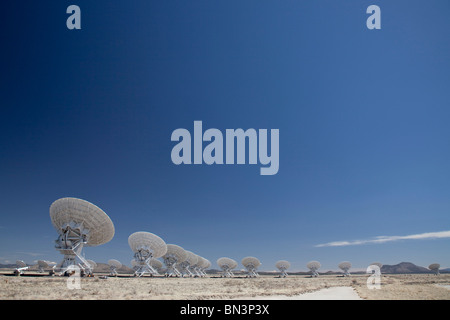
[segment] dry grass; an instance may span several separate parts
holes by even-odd
[[[13,299],[55,299],[100,299],[137,300],[141,299],[176,300],[230,299],[235,298],[274,295],[292,296],[325,288],[340,286],[352,286],[363,299],[450,299],[450,290],[436,284],[450,284],[450,273],[437,276],[425,275],[383,275],[381,279],[381,290],[369,290],[366,285],[367,275],[353,275],[349,277],[339,277],[335,275],[326,275],[315,278],[304,276],[290,276],[286,278],[276,278],[272,276],[263,276],[256,278],[215,278],[211,277],[201,278],[133,278],[115,278],[101,279],[97,276],[93,278],[81,278],[81,290],[69,290],[66,285],[67,277],[27,277],[0,276],[0,300]]]
[[[450,274],[446,274],[438,276],[427,274],[420,275],[416,274],[401,274],[397,275],[382,275],[381,280],[381,287],[379,290],[375,289],[368,289],[364,278],[355,279],[356,281],[353,286],[362,299],[381,300],[450,300],[450,290],[438,285],[450,285]]]

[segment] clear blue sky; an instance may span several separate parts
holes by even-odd
[[[403,236],[450,230],[450,1],[444,0],[424,1],[306,0],[78,1],[10,1],[2,5],[0,96],[0,263],[22,259],[29,263],[39,259],[58,261],[63,257],[53,248],[57,234],[50,223],[49,206],[56,199],[68,196],[85,199],[101,207],[113,220],[117,232],[110,243],[85,250],[86,257],[102,263],[113,257],[129,265],[132,255],[126,239],[134,231],[148,231],[211,260],[215,269],[218,257],[227,256],[238,261],[248,255],[260,258],[263,270],[273,270],[276,260],[289,259],[293,270],[305,270],[307,261],[319,259],[324,269],[336,269],[339,262],[347,259],[360,269],[377,260],[389,265],[408,260],[424,267],[434,262],[450,268],[450,238],[389,241],[385,243],[320,247],[316,245],[339,241],[369,240],[379,236]],[[274,176],[259,176],[259,165],[174,165],[171,161],[171,132],[179,127],[193,130],[193,121],[202,119],[204,128],[280,129],[280,171]],[[366,29],[366,8],[373,3],[381,6],[382,30]],[[72,4],[80,5],[82,30],[66,29],[66,8]]]

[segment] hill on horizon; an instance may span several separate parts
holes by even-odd
[[[432,271],[427,268],[419,266],[418,266],[410,262],[401,262],[401,263],[394,265],[383,265],[381,269],[382,274],[383,273],[392,273],[396,274],[411,273],[432,273]]]

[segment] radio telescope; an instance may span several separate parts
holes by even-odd
[[[132,259],[130,263],[131,263],[132,268],[134,271],[138,271],[137,270],[139,267],[140,266],[138,262],[134,259]]]
[[[261,265],[260,261],[257,258],[253,257],[244,257],[241,262],[243,266],[247,269],[248,275],[248,277],[254,277],[258,276],[258,273],[256,272],[257,268]]]
[[[71,265],[85,266],[89,265],[82,254],[82,250],[84,246],[97,246],[109,242],[113,237],[115,232],[113,223],[107,214],[98,207],[87,201],[75,198],[61,198],[52,203],[50,207],[50,215],[52,224],[59,234],[55,247],[60,253],[64,255],[62,262],[58,264],[57,269],[63,274],[67,269]],[[81,265],[76,263],[76,257],[81,261]]]
[[[202,275],[199,272],[199,267],[202,263],[202,257],[198,255],[196,255],[197,261],[196,259],[196,263],[190,266],[191,270],[192,270],[195,277],[199,277]]]
[[[203,276],[204,276],[208,275],[206,274],[206,270],[211,266],[211,263],[208,259],[204,258],[203,259],[203,263],[200,269],[201,272]]]
[[[217,265],[223,270],[222,275],[222,277],[233,277],[234,275],[232,272],[233,269],[237,267],[238,263],[234,260],[226,257],[222,257],[217,260]]]
[[[177,269],[177,264],[182,262],[186,260],[187,258],[187,254],[185,250],[181,247],[173,244],[167,244],[167,250],[166,254],[162,256],[164,263],[166,266],[167,270],[165,276],[169,277],[173,276],[180,277],[182,276],[181,272]]]
[[[94,269],[98,266],[97,265],[95,261],[88,259],[86,260],[87,264],[85,267],[85,272],[88,274],[86,275],[92,276],[93,274]]]
[[[342,270],[343,270],[344,274],[344,276],[350,276],[350,275],[349,271],[352,265],[350,262],[346,261],[342,262],[337,266]]]
[[[157,272],[150,275],[158,275],[161,270],[163,266],[163,264],[158,260],[154,258],[151,258],[148,262],[150,266],[154,269]],[[132,268],[135,272],[135,276],[136,275],[136,271],[139,270],[142,266],[140,262],[132,258],[131,263]]]
[[[28,267],[25,262],[21,260],[17,260],[16,263],[17,267],[14,271],[14,274],[17,276],[21,275],[25,272],[24,271],[29,269],[29,265]]]
[[[151,258],[149,264],[150,262],[150,266],[154,268],[157,272],[161,272],[163,266],[162,262],[154,258]]]
[[[232,263],[230,267],[231,269],[232,270],[238,267],[238,262],[236,262],[236,261],[232,259]],[[232,275],[233,276],[234,276],[233,272]]]
[[[39,272],[41,273],[45,272],[45,269],[49,269],[50,267],[49,275],[53,275],[54,271],[54,269],[56,266],[56,264],[54,263],[43,260],[38,260],[38,264]]]
[[[167,251],[167,246],[165,242],[161,238],[154,234],[147,232],[135,232],[129,236],[128,241],[130,247],[134,253],[134,258],[136,262],[136,268],[135,275],[140,277],[147,273],[151,275],[159,275],[156,269],[150,265],[150,258],[158,258],[163,256]]]
[[[202,271],[205,277],[207,275],[206,272],[207,269],[211,267],[211,262],[207,259],[205,259],[205,264],[203,266]]]
[[[281,260],[276,263],[276,269],[277,267],[280,271],[280,277],[286,277],[288,275],[286,270],[290,267],[290,263],[289,262],[284,260]]]
[[[110,259],[109,261],[108,259],[108,264],[110,267],[110,276],[118,276],[117,269],[121,267],[122,266],[121,262],[115,259]]]
[[[45,269],[48,268],[49,268],[49,266],[47,262],[43,260],[38,260],[38,271],[41,273],[45,272]]]
[[[195,272],[196,276],[201,277],[205,276],[202,270],[202,269],[206,261],[204,258],[198,255],[195,256],[197,256],[197,260],[196,264],[192,266],[193,271]]]
[[[187,256],[186,259],[179,264],[181,273],[182,273],[183,278],[185,276],[190,276],[190,277],[194,276],[194,275],[190,269],[197,264],[198,257],[197,256],[197,255],[190,251],[186,251]]]
[[[197,272],[200,277],[205,277],[206,275],[205,271],[204,270],[210,266],[210,262],[206,259],[200,256],[198,256],[199,259],[195,268]]]
[[[433,271],[435,275],[439,275],[440,274],[439,272],[440,264],[436,263],[431,264],[428,268],[432,271]]]
[[[317,270],[321,267],[321,266],[320,262],[316,261],[311,261],[307,264],[307,268],[310,269],[312,277],[317,277],[319,274]]]

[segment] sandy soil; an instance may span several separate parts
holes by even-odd
[[[253,297],[244,297],[240,299],[247,300],[363,300],[352,287],[332,287],[328,288],[322,289],[312,292],[289,296],[283,295],[257,296]]]
[[[365,279],[361,278],[355,278],[352,285],[363,299],[380,300],[406,300],[430,300],[428,299],[450,300],[450,290],[449,290],[441,285],[450,285],[450,274],[443,274],[439,276],[435,276],[430,274],[415,275],[407,274],[401,274],[397,275],[382,275],[381,280],[381,287],[379,290],[375,289],[369,290],[366,283]]]
[[[344,277],[333,275],[323,275],[317,278],[311,278],[307,276],[289,276],[285,278],[278,278],[271,276],[261,276],[257,278],[217,278],[213,277],[199,278],[172,278],[146,277],[142,278],[126,277],[102,279],[98,276],[91,278],[82,278],[80,283],[81,289],[68,290],[66,277],[30,276],[17,277],[4,275],[0,275],[0,300],[12,299],[16,300],[21,299],[78,299],[119,299],[145,299],[172,300],[237,299],[256,298],[260,299],[283,295],[287,299],[297,299],[299,294],[315,292],[321,289],[339,287],[349,287],[354,289],[359,296],[364,299],[441,299],[450,300],[450,290],[443,286],[450,284],[450,274],[443,274],[439,276],[424,274],[422,275],[382,275],[381,282],[381,289],[368,289],[366,283],[368,275],[353,275],[349,277]],[[323,294],[314,296],[320,299],[327,299]],[[342,298],[346,297],[345,293]]]

